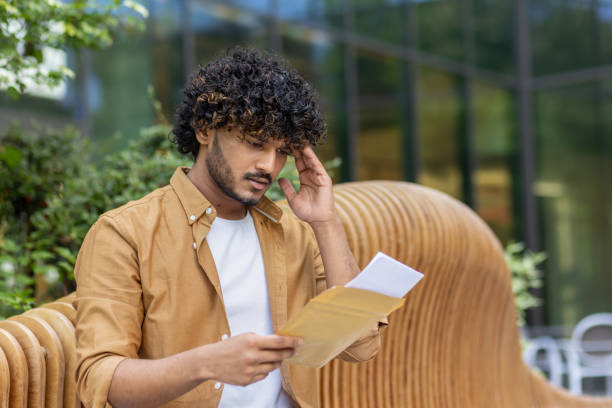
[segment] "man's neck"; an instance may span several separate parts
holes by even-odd
[[[199,163],[203,161],[197,160],[187,175],[187,176],[196,187],[214,207],[217,212],[217,216],[226,219],[242,219],[246,214],[246,206],[245,206],[232,198],[227,196],[216,184],[212,179],[204,164]]]

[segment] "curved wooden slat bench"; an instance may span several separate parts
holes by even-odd
[[[522,361],[510,275],[505,262],[502,247],[487,225],[465,205],[444,194],[428,188],[404,182],[372,181],[336,185],[335,191],[338,213],[345,227],[349,242],[361,267],[365,266],[377,251],[382,251],[424,273],[425,277],[407,297],[405,305],[390,316],[390,326],[384,334],[382,350],[372,361],[357,365],[335,360],[323,368],[321,374],[321,401],[323,407],[497,407],[612,407],[612,400],[572,396],[568,392],[554,387],[526,366]]]
[[[356,257],[362,268],[379,250],[425,273],[425,278],[407,297],[405,305],[390,316],[390,325],[383,337],[383,346],[378,356],[368,363],[351,364],[335,360],[321,369],[320,398],[322,407],[414,407],[418,408],[477,407],[513,408],[518,407],[612,407],[612,400],[573,396],[563,390],[554,387],[522,363],[510,277],[499,242],[483,221],[463,204],[439,192],[413,184],[401,182],[376,181],[341,184],[335,187],[337,209]],[[75,354],[67,351],[74,347],[74,311],[72,294],[26,314],[46,321],[57,334],[67,360],[63,394],[64,402],[79,405],[74,394],[74,362],[68,362]],[[24,360],[38,359],[30,338],[21,345],[25,352],[21,356],[8,357],[16,345],[0,329],[0,346],[7,357],[9,374],[0,360],[0,375],[10,376],[11,406],[25,406],[24,400],[15,397],[13,390],[28,384],[28,365],[44,373],[44,361],[33,364]],[[67,318],[61,324],[57,319],[57,311]],[[38,385],[44,391],[44,379],[38,378]]]

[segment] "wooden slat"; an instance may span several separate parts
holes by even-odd
[[[41,306],[43,308],[53,309],[58,311],[68,318],[71,323],[75,326],[76,318],[76,310],[72,304],[64,302],[59,301],[55,301]]]
[[[33,309],[27,312],[26,315],[32,315],[40,318],[46,321],[53,329],[57,335],[62,345],[64,354],[65,364],[64,389],[63,403],[65,408],[71,408],[80,407],[80,402],[76,395],[76,383],[75,376],[77,360],[76,359],[76,346],[75,329],[66,316],[56,310],[41,307]]]
[[[0,347],[3,350],[9,366],[10,381],[9,404],[11,408],[27,408],[28,377],[28,370],[26,357],[21,346],[15,337],[7,331],[0,328]]]
[[[10,392],[10,380],[11,382],[10,374],[10,370],[8,361],[2,348],[0,348],[0,408],[9,408]]]
[[[14,336],[19,343],[26,357],[28,373],[28,383],[27,396],[29,408],[40,408],[44,407],[46,379],[46,374],[45,359],[43,349],[34,334],[25,326],[19,322],[8,320],[0,321],[0,328],[5,330]]]
[[[23,315],[13,316],[9,320],[18,322],[30,329],[46,352],[45,353],[46,382],[45,389],[45,408],[63,408],[63,398],[65,367],[65,361],[63,348],[58,336],[49,324],[40,318],[30,314],[21,314]]]

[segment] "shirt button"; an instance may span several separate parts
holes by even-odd
[[[214,386],[215,389],[218,390],[221,388],[222,384],[220,382],[216,382]]]
[[[228,337],[228,335],[227,334],[223,334],[221,337],[222,340],[226,340]]]
[[[193,248],[196,249],[197,249],[197,245],[195,241],[193,243]]]
[[[205,213],[208,215],[212,213],[212,207],[208,207],[207,209],[206,207]]]
[[[195,215],[190,215],[189,219],[191,220],[189,221],[195,221],[196,217]]]

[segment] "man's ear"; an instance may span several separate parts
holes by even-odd
[[[195,129],[195,133],[197,141],[202,145],[208,145],[209,141],[209,138],[208,133],[206,129]]]

